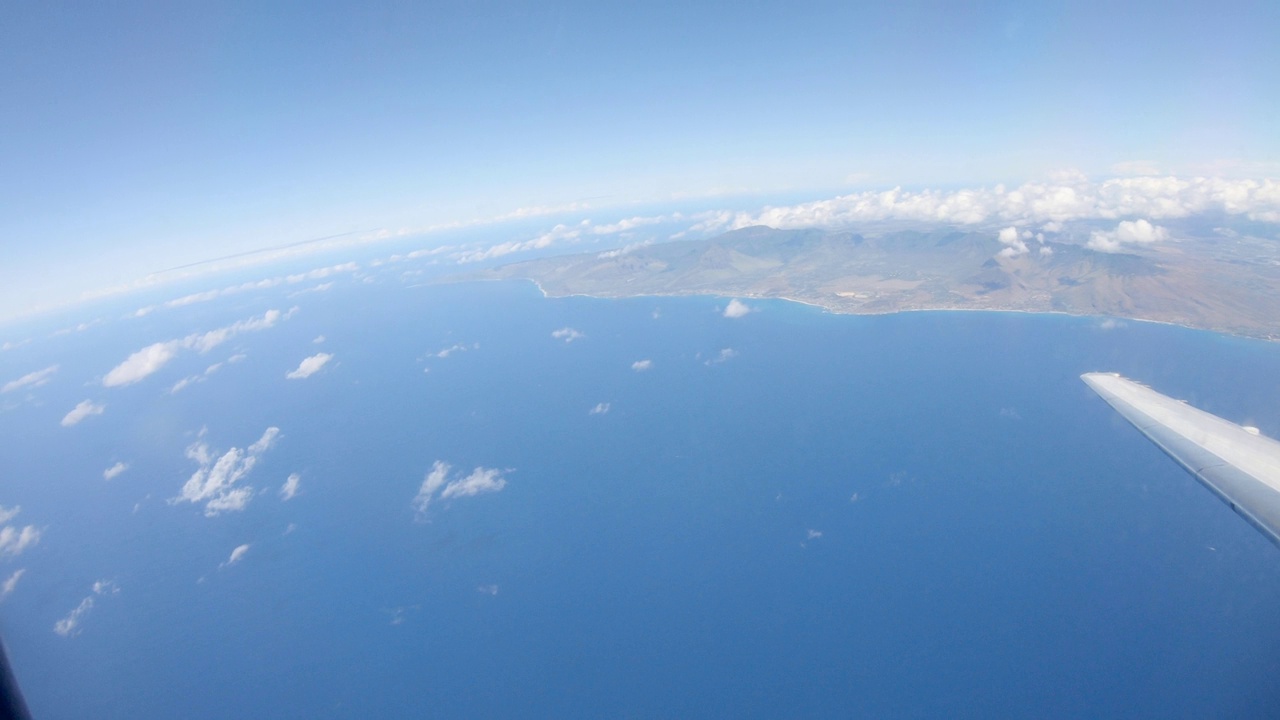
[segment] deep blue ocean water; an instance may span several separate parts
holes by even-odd
[[[1077,378],[1083,371],[1116,370],[1210,411],[1280,437],[1280,345],[1131,321],[1106,330],[1097,319],[994,313],[915,313],[878,317],[837,316],[786,302],[749,301],[755,313],[727,320],[719,298],[545,299],[524,282],[423,286],[349,285],[297,298],[251,293],[34,343],[0,355],[1,382],[54,363],[61,366],[49,385],[8,395],[0,420],[0,503],[44,530],[40,543],[16,558],[0,558],[0,579],[28,570],[0,607],[0,630],[37,718],[708,717],[1274,717],[1280,710],[1280,552],[1123,422]],[[245,510],[206,518],[197,505],[169,503],[196,467],[183,453],[200,432],[213,451],[246,447],[274,425],[282,437],[242,482],[260,490]],[[239,335],[205,355],[186,353],[136,385],[103,389],[98,380],[137,348],[297,304],[298,313],[268,330]],[[410,503],[437,459],[464,473],[478,466],[507,470],[502,491],[433,502],[420,518]],[[102,579],[112,582],[69,638],[52,630]],[[106,403],[105,413],[64,429],[58,420],[84,398]],[[335,359],[307,380],[284,379],[302,358],[324,350]],[[239,352],[246,357],[173,395],[171,384]],[[276,493],[290,472],[301,474],[301,494],[286,503]],[[550,335],[566,326],[586,336],[569,344]],[[101,471],[120,460],[130,469],[108,482]],[[237,545],[248,544],[241,562],[220,568]]]

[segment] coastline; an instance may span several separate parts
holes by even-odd
[[[1111,314],[1077,313],[1059,310],[1030,310],[1018,308],[974,308],[940,307],[902,308],[888,310],[860,311],[850,311],[807,300],[785,296],[768,296],[704,292],[621,294],[613,295],[582,293],[551,294],[536,278],[509,278],[533,283],[544,298],[559,298],[580,297],[598,299],[606,299],[688,297],[729,297],[753,300],[779,300],[816,308],[832,314],[856,316],[884,316],[902,313],[945,312],[999,313],[1015,313],[1031,315],[1055,315],[1077,318],[1149,323],[1218,334],[1223,336],[1268,342],[1280,342],[1280,335],[1270,334],[1256,334],[1226,329],[1185,324],[1167,320]]]

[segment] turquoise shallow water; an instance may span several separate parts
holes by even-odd
[[[831,716],[1270,717],[1280,662],[1280,553],[1117,418],[1077,378],[1083,371],[1116,370],[1219,414],[1280,436],[1278,346],[1139,322],[1104,331],[1096,319],[988,313],[919,313],[869,318],[836,316],[785,302],[750,302],[755,311],[733,321],[720,315],[725,299],[545,300],[527,283],[487,283],[429,287],[346,287],[297,299],[298,313],[270,330],[240,335],[204,356],[188,352],[139,384],[106,390],[92,383],[136,348],[295,303],[272,295],[243,296],[6,353],[3,380],[57,362],[56,381],[15,398],[0,416],[1,506],[22,505],[19,521],[44,528],[37,547],[0,562],[0,574],[28,570],[0,608],[4,637],[37,717],[827,717]],[[182,454],[200,433],[214,451],[247,446],[274,425],[282,436],[241,482],[260,490],[244,511],[205,518],[197,506],[169,503],[196,466]],[[435,500],[420,517],[410,504],[435,460],[464,474],[479,466],[505,471],[502,491]],[[111,581],[70,638],[52,630],[101,580]],[[57,421],[87,395],[106,403],[104,414],[67,429]],[[175,381],[240,352],[246,357],[173,395],[165,392]],[[319,350],[335,357],[318,375],[291,382],[283,375]],[[286,503],[276,493],[289,473],[301,474],[301,494]],[[130,469],[107,483],[100,473],[119,459]],[[568,344],[550,333],[567,326],[585,336]],[[219,567],[240,544],[251,545],[238,564]]]

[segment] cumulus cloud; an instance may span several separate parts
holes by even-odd
[[[203,382],[210,376],[215,373],[222,367],[223,363],[219,362],[208,366],[203,373],[187,377],[180,380],[170,388],[170,394],[174,394],[192,384]],[[243,355],[228,358],[228,363],[238,361],[237,358],[243,358]]]
[[[426,476],[411,504],[419,519],[424,516],[434,498],[445,500],[501,491],[506,485],[505,475],[508,471],[491,468],[477,467],[467,476],[450,479],[451,465],[437,459]]]
[[[575,340],[585,337],[585,334],[571,327],[565,327],[554,331],[550,334],[553,338],[562,339],[567,343],[571,343]]]
[[[105,387],[115,387],[135,383],[159,370],[184,351],[189,350],[204,354],[241,333],[258,331],[274,327],[277,322],[290,317],[293,311],[283,315],[279,310],[269,310],[260,317],[253,317],[227,326],[203,333],[194,333],[182,338],[152,344],[135,352],[106,374],[102,382]]]
[[[708,232],[763,224],[778,228],[835,227],[874,221],[912,221],[966,225],[1001,222],[1023,224],[1060,223],[1083,219],[1178,218],[1209,211],[1220,211],[1266,222],[1280,222],[1280,180],[1237,180],[1203,177],[1123,177],[1094,182],[1077,173],[1064,173],[1047,182],[1031,182],[1009,190],[1004,186],[950,191],[926,190],[911,192],[896,188],[885,191],[869,191],[789,206],[769,207],[757,212],[719,212],[706,215],[688,231]]]
[[[739,354],[733,348],[725,348],[720,350],[716,356],[706,360],[704,364],[709,366],[726,362]]]
[[[286,374],[287,379],[305,379],[318,372],[333,358],[332,354],[326,353],[319,353],[302,360],[297,369]]]
[[[0,584],[0,601],[9,596],[13,592],[21,578],[26,572],[25,568],[20,568],[12,573],[9,577]]]
[[[627,255],[637,250],[652,244],[652,240],[647,239],[645,240],[628,244],[621,248],[616,248],[611,250],[603,251],[597,254],[597,259],[610,259]]]
[[[462,251],[454,254],[454,259],[460,263],[478,262],[524,251],[546,248],[567,241],[576,241],[592,227],[588,219],[574,225],[558,224],[549,231],[529,240],[523,241],[512,241],[496,244],[482,249]]]
[[[55,633],[64,637],[69,637],[74,634],[78,634],[78,627],[82,619],[94,607],[94,599],[92,595],[83,599],[79,605],[75,608],[65,617],[57,621],[54,626]]]
[[[0,556],[16,557],[39,542],[43,532],[31,524],[21,528],[7,525],[0,529]]]
[[[129,466],[123,462],[116,462],[115,464],[103,471],[103,476],[104,480],[111,480],[118,476],[127,470]]]
[[[997,254],[1002,257],[1014,257],[1028,253],[1029,249],[1021,237],[1016,227],[1011,226],[1000,230],[997,237],[998,241],[1006,247]]]
[[[474,343],[470,346],[463,344],[456,344],[442,349],[431,354],[438,358],[446,358],[453,354],[463,352],[470,350],[479,349],[479,343]]]
[[[724,309],[723,314],[724,317],[734,319],[743,317],[752,312],[752,308],[737,299],[732,299]]]
[[[649,370],[652,368],[653,364],[652,360],[648,359],[642,359],[632,363],[631,368],[633,371],[640,372],[644,372]]]
[[[185,483],[179,495],[169,501],[172,505],[181,502],[204,503],[204,515],[212,517],[224,512],[243,510],[255,494],[254,487],[236,484],[249,475],[262,455],[275,443],[280,431],[275,427],[268,427],[260,439],[244,450],[234,447],[214,459],[214,454],[202,439],[188,447],[185,456],[200,466]]]
[[[70,427],[79,423],[90,416],[101,415],[105,410],[105,405],[101,404],[96,404],[89,400],[84,400],[64,416],[61,421],[62,427]]]
[[[424,479],[417,494],[412,501],[412,506],[419,515],[424,514],[428,508],[431,500],[438,489],[444,485],[451,467],[448,463],[437,460]]]
[[[300,487],[300,475],[297,473],[291,473],[288,477],[279,492],[281,499],[287,501],[293,498],[298,494]]]
[[[1091,249],[1103,252],[1113,253],[1122,251],[1126,244],[1150,244],[1168,239],[1168,233],[1166,229],[1152,224],[1143,218],[1135,221],[1121,221],[1113,231],[1093,231],[1086,246]]]
[[[238,563],[250,549],[251,545],[247,543],[238,546],[233,549],[228,559],[220,564],[219,568],[229,567]]]
[[[489,468],[477,467],[472,473],[464,478],[452,481],[442,490],[439,497],[444,500],[456,497],[467,497],[501,491],[506,485],[506,481],[501,470]]]
[[[58,369],[59,365],[52,365],[52,366],[29,373],[21,377],[6,383],[0,388],[0,393],[7,393],[24,388],[34,388],[47,384],[53,375]]]
[[[92,587],[90,595],[83,599],[81,603],[66,616],[55,623],[54,632],[63,637],[70,637],[79,634],[79,627],[85,616],[91,611],[95,604],[95,597],[118,594],[119,590],[114,582],[104,580],[95,582]]]
[[[597,404],[589,410],[589,415],[600,415],[607,414],[611,407],[610,403],[602,403]]]
[[[14,517],[15,517],[19,514],[21,509],[19,505],[12,508],[7,508],[3,506],[0,506],[0,524],[6,523]]]

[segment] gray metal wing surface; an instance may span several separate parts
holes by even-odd
[[[1280,442],[1261,435],[1253,428],[1246,428],[1161,394],[1150,388],[1114,373],[1088,373],[1081,376],[1084,382],[1141,432],[1273,542],[1280,547]]]

